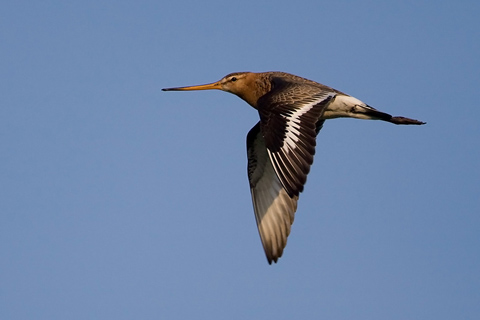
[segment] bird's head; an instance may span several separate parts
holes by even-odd
[[[255,87],[251,87],[253,86],[256,80],[255,73],[249,72],[236,72],[227,75],[220,80],[219,81],[207,84],[183,87],[165,88],[161,90],[166,91],[182,91],[205,90],[211,90],[215,89],[225,91],[236,95],[243,99],[253,106],[256,102],[251,94],[255,93]]]

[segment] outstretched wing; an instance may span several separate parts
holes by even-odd
[[[291,226],[293,222],[297,204],[298,196],[290,197],[285,190],[277,176],[269,158],[264,138],[260,129],[260,121],[250,131],[247,136],[248,176],[257,225],[263,246],[269,263],[276,262],[281,256],[286,245]]]
[[[327,105],[338,93],[334,90],[324,86],[291,80],[280,77],[272,79],[273,89],[258,101],[258,108],[260,116],[261,129],[269,157],[275,172],[285,190],[290,197],[297,197],[303,190],[307,175],[313,162],[313,157],[315,153],[316,136],[323,123],[320,119]]]

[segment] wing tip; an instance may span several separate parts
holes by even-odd
[[[269,254],[266,255],[267,259],[269,265],[272,265],[272,263],[277,263],[279,258],[282,256],[283,250],[282,251],[279,255],[271,256],[267,255]]]

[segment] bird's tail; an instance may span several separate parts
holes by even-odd
[[[359,111],[364,114],[372,118],[372,119],[376,119],[385,121],[396,124],[409,125],[421,125],[425,124],[425,122],[400,116],[393,116],[387,113],[382,112],[375,109],[367,105],[366,107],[362,107],[358,108],[360,106],[357,106],[357,112]]]
[[[367,105],[361,101],[353,97],[346,95],[337,95],[327,106],[323,115],[323,119],[330,119],[342,117],[347,117],[370,120],[381,120],[396,124],[412,125],[421,125],[426,123],[421,121],[404,117],[394,116],[380,111]]]

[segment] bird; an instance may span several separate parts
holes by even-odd
[[[250,72],[234,72],[213,83],[191,86],[167,88],[161,89],[165,91],[220,90],[236,95],[258,111],[260,120],[247,134],[247,170],[254,212],[259,233],[268,263],[277,262],[282,255],[294,220],[300,193],[304,190],[307,176],[313,163],[316,145],[316,138],[326,120],[345,117],[372,120],[381,120],[399,125],[423,125],[425,122],[404,117],[395,116],[379,111],[356,98],[325,85],[289,73],[273,71],[260,73]]]

